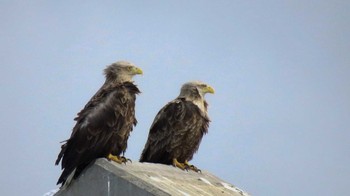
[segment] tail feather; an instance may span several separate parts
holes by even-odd
[[[59,179],[57,183],[58,184],[62,183],[62,185],[60,189],[65,189],[69,186],[72,181],[72,180],[74,177],[76,172],[76,168],[65,178],[67,179],[62,178],[65,176],[63,176],[64,172],[62,174]]]
[[[61,150],[55,162],[55,165],[58,165],[63,156],[65,152],[67,147],[67,143],[66,143],[61,146]]]

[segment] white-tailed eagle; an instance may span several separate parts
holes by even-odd
[[[135,115],[135,105],[136,95],[141,93],[131,79],[137,74],[142,74],[142,70],[131,63],[123,61],[119,61],[108,66],[104,71],[106,80],[104,84],[77,115],[75,119],[76,123],[72,131],[70,138],[61,146],[61,150],[55,163],[57,166],[62,159],[61,164],[63,171],[56,184],[62,183],[62,186],[67,186],[71,180],[77,178],[82,171],[95,159],[104,157],[110,160],[120,163],[128,161],[123,155],[127,147],[127,143],[130,133],[137,122]]]
[[[207,112],[207,107],[208,105],[204,98],[205,93],[214,93],[214,89],[210,86],[201,82],[188,82],[182,86],[180,94],[177,98],[166,105],[158,112],[150,129],[147,142],[141,155],[140,162],[146,162],[159,163],[173,165],[181,169],[191,169],[197,172],[201,170],[187,162],[192,159],[194,154],[198,149],[203,136],[203,135],[207,133],[210,121]]]

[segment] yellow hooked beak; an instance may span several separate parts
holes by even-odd
[[[214,94],[215,93],[214,88],[208,85],[209,86],[205,87],[204,92]]]
[[[143,72],[142,69],[141,69],[137,67],[133,67],[133,72],[136,76],[136,74],[141,74],[142,76]]]

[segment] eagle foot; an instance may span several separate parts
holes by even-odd
[[[128,162],[132,163],[132,160],[123,156],[119,157],[121,158],[124,164],[126,164]]]
[[[187,168],[194,171],[198,173],[202,173],[200,169],[199,169],[195,166],[191,164],[188,164],[190,163],[186,160],[184,164]]]
[[[184,170],[188,171],[189,167],[183,163],[178,162],[176,158],[174,158],[172,162],[173,166],[182,169],[180,170]]]
[[[125,165],[128,161],[132,162],[131,160],[123,156],[118,156],[110,154],[109,154],[107,158],[109,160],[113,161],[117,163],[122,164],[124,163]]]

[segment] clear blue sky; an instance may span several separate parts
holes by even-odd
[[[134,160],[138,159],[147,137],[149,127],[160,108],[178,95],[181,84],[191,80],[202,80],[216,88],[216,94],[207,96],[212,123],[192,163],[200,168],[208,171],[254,195],[270,196],[307,195],[348,195],[350,184],[350,54],[350,1],[300,1],[252,1],[230,0],[208,1],[101,1],[93,3],[85,1],[12,1],[2,0],[0,4],[1,29],[0,34],[1,91],[0,152],[0,195],[40,195],[54,188],[61,169],[53,165],[60,148],[59,142],[69,137],[74,123],[73,119],[104,81],[102,70],[109,64],[118,60],[128,60],[136,64],[144,70],[144,75],[135,79],[142,93],[137,100],[137,116],[139,123],[131,135],[126,156]]]

